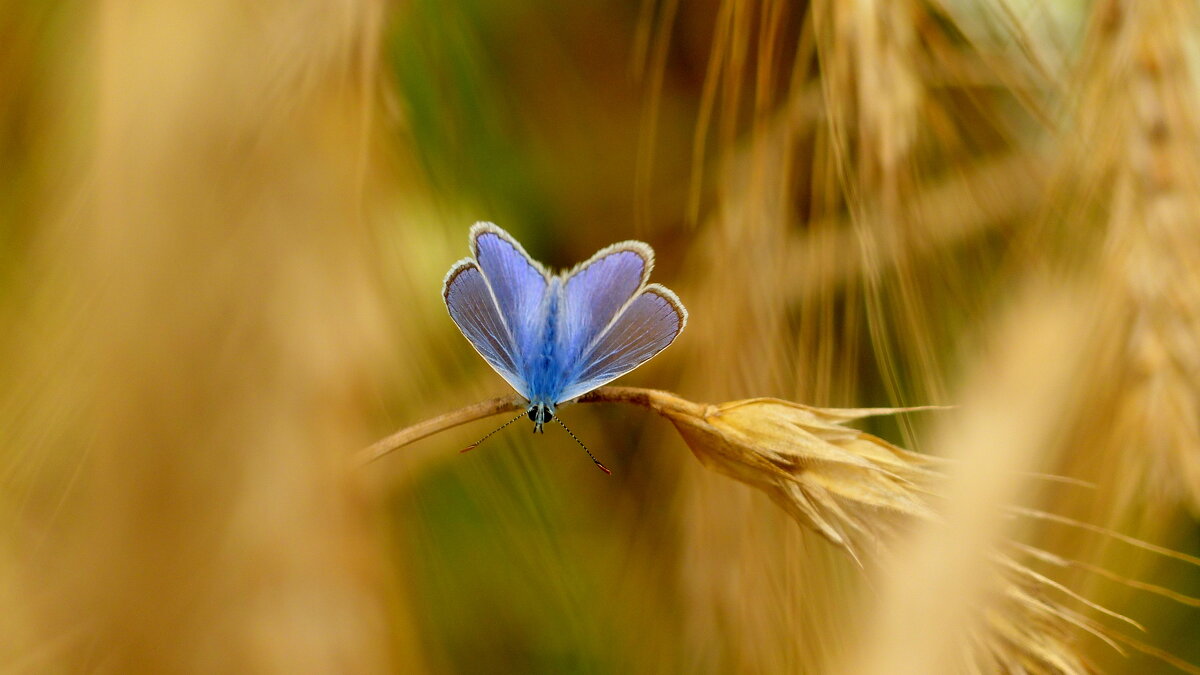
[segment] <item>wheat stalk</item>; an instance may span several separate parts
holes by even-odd
[[[605,386],[578,398],[577,404],[616,403],[641,407],[668,419],[703,466],[763,492],[800,525],[824,537],[861,564],[889,560],[892,548],[918,523],[940,523],[946,477],[943,463],[905,450],[872,435],[847,427],[845,423],[871,416],[913,412],[930,408],[876,409],[819,408],[772,398],[758,398],[712,405],[689,401],[669,392],[633,387]],[[1054,599],[1057,594],[1140,629],[1138,624],[1095,603],[997,549],[985,553],[987,594],[980,625],[965,636],[959,664],[964,672],[988,672],[990,664],[1008,671],[1018,667],[1034,672],[1090,673],[1092,668],[1077,646],[1077,630],[1093,635],[1120,652],[1122,643],[1141,645]],[[514,395],[489,399],[410,425],[358,452],[355,462],[366,465],[421,439],[473,421],[523,409],[523,402]],[[1052,555],[1013,543],[1014,550],[1042,561],[1061,561]],[[1134,582],[1145,590],[1169,595],[1174,592]]]
[[[1122,144],[1103,156],[1112,159],[1107,238],[1104,249],[1104,268],[1112,282],[1104,286],[1119,304],[1113,314],[1125,328],[1120,393],[1114,426],[1128,459],[1142,477],[1142,496],[1154,503],[1182,503],[1200,515],[1200,273],[1195,262],[1200,259],[1200,179],[1193,160],[1200,145],[1200,126],[1197,122],[1197,81],[1189,49],[1200,35],[1200,23],[1194,6],[1184,3],[1113,2],[1104,7],[1105,24],[1094,27],[1104,47],[1092,51],[1093,87],[1122,87],[1132,95],[1119,105],[1085,110],[1094,133],[1112,134]],[[1092,89],[1085,94],[1084,105],[1091,105],[1103,92]]]

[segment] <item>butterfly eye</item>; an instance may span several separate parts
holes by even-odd
[[[538,417],[539,407],[533,406],[528,409],[527,412],[528,416],[531,421],[538,422]]]

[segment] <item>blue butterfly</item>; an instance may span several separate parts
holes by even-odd
[[[605,384],[630,371],[666,348],[686,326],[687,311],[673,292],[658,284],[646,284],[653,266],[653,250],[641,241],[626,241],[610,245],[567,272],[554,275],[531,257],[511,235],[492,223],[480,222],[471,227],[469,239],[473,256],[454,263],[443,281],[443,297],[451,317],[475,349],[529,404],[525,412],[533,422],[535,434],[554,417],[557,406]]]

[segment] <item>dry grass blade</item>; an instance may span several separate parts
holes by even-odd
[[[1058,523],[1119,541],[1125,544],[1200,567],[1200,558],[1141,540],[1107,528],[1069,518],[1056,514],[1020,507],[1008,507],[1009,511],[1024,517]]]
[[[1048,599],[1046,590],[1042,585],[1023,576],[1004,578],[1004,592],[986,598],[984,613],[987,631],[972,631],[967,643],[973,647],[961,656],[971,659],[960,664],[959,671],[985,673],[1006,672],[1053,673],[1084,675],[1095,672],[1078,643],[1078,630],[1094,635],[1119,651],[1119,647],[1103,626]]]
[[[367,464],[409,444],[452,427],[500,413],[519,410],[521,406],[515,396],[505,396],[486,400],[443,415],[428,419],[400,430],[380,440],[359,452],[356,459],[359,464]]]
[[[1011,546],[1031,558],[1061,568],[1078,568],[1100,576],[1125,586],[1155,594],[1186,606],[1200,607],[1200,598],[1192,597],[1158,585],[1146,583],[1117,574],[1099,566],[1084,561],[1069,559],[1052,553],[1014,542],[1010,542]]]
[[[876,437],[842,425],[847,421],[869,415],[890,413],[902,410],[836,410],[811,407],[777,399],[762,398],[684,409],[668,408],[666,413],[697,458],[707,467],[761,490],[802,524],[813,529],[857,559],[886,547],[904,518],[928,518],[935,515],[928,504],[928,486],[937,476],[921,458]]]

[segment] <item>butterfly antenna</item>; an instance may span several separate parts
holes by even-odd
[[[598,467],[607,474],[611,475],[613,473],[599,461],[590,451],[586,446],[558,417],[552,418],[581,446],[596,465]]]
[[[491,436],[526,415],[527,414],[523,411],[507,422],[490,432],[474,443],[461,450],[460,453],[464,453],[475,448]]]

